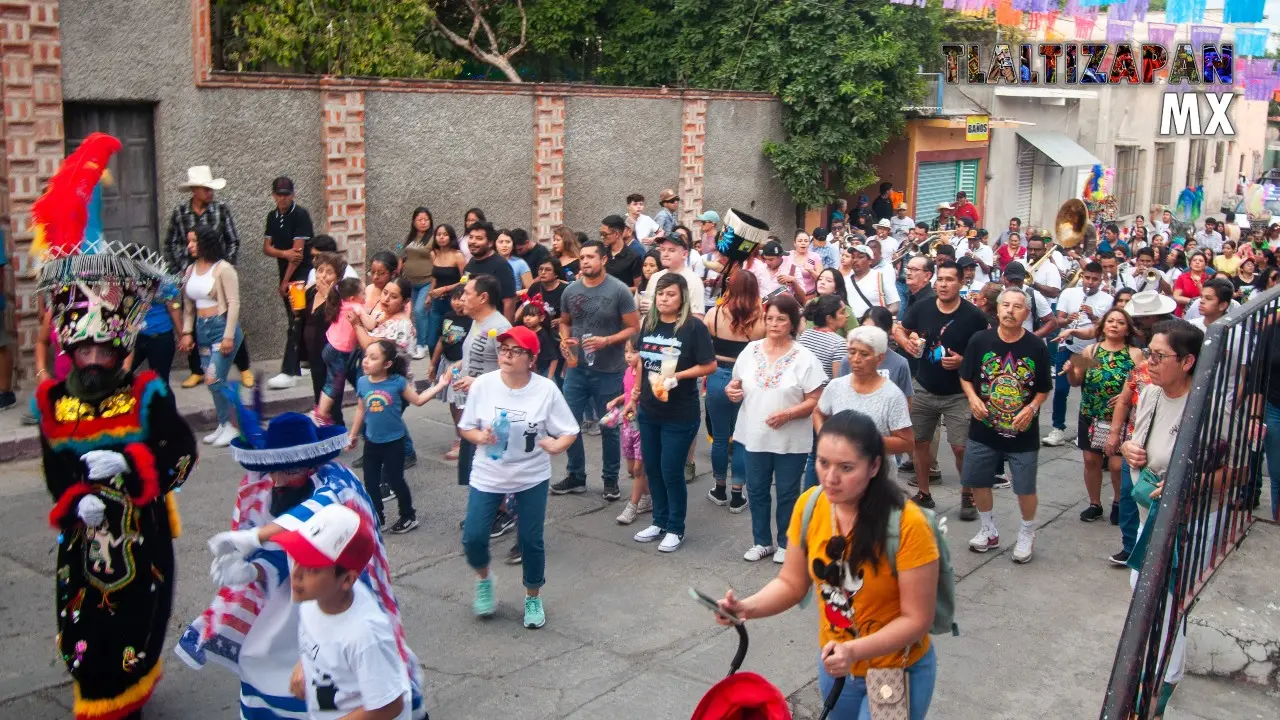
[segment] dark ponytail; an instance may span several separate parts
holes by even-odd
[[[382,350],[385,358],[389,365],[387,371],[389,376],[394,375],[407,376],[408,372],[408,359],[406,354],[402,353],[394,342],[384,339],[374,341]]]

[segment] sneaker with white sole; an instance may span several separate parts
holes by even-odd
[[[653,507],[651,495],[646,494],[641,496],[641,498],[637,506],[637,513],[640,514],[651,513]]]
[[[999,547],[999,538],[998,531],[993,527],[989,527],[984,525],[979,528],[977,533],[969,542],[969,547],[973,552],[984,553]]]
[[[479,617],[490,617],[496,612],[497,601],[494,595],[493,578],[491,577],[476,580],[473,604],[473,613]]]
[[[1012,557],[1013,561],[1021,564],[1029,562],[1032,558],[1034,549],[1035,531],[1020,530],[1015,548]]]
[[[218,436],[210,443],[212,447],[219,448],[230,446],[231,441],[239,436],[239,432],[234,425],[227,423],[222,428]]]
[[[776,564],[783,564],[785,561],[786,551],[786,547],[779,547],[773,554],[773,562]]]
[[[537,629],[543,627],[546,621],[545,612],[540,596],[526,596],[523,623],[524,627],[531,629]]]
[[[1065,430],[1054,428],[1049,434],[1042,439],[1042,443],[1047,446],[1054,447],[1058,447],[1064,445],[1068,439]]]
[[[425,346],[416,346],[410,354],[413,360],[420,360],[424,359],[427,355],[427,351]]]
[[[659,545],[659,551],[669,553],[678,550],[682,543],[682,536],[672,533],[667,533],[663,538]]]
[[[616,519],[616,523],[624,525],[628,525],[634,522],[639,513],[638,505],[628,501],[625,506],[621,514]]]
[[[755,545],[743,554],[743,559],[748,562],[757,562],[773,554],[776,549],[772,544],[767,546]]]
[[[214,442],[222,431],[224,426],[218,424],[212,431],[212,432],[202,438],[203,443],[210,444]]]
[[[636,542],[645,543],[653,542],[659,539],[663,535],[663,530],[659,527],[655,525],[651,525],[636,533],[633,538]]]
[[[292,375],[285,373],[281,373],[271,378],[267,382],[267,388],[275,390],[280,390],[292,388],[296,386],[298,380],[297,376]]]

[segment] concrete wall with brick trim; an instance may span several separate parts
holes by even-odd
[[[325,201],[324,228],[316,232],[326,232],[334,237],[339,248],[346,251],[349,265],[364,266],[366,254],[366,220],[365,179],[366,175],[365,128],[365,94],[361,91],[334,89],[323,91],[321,100],[324,117],[321,136],[325,155],[324,178]]]
[[[776,103],[739,103],[712,99],[707,102],[706,131],[702,207],[718,211],[722,216],[728,207],[737,207],[767,222],[774,233],[789,243],[797,227],[794,202],[776,176],[776,171],[761,149],[766,139],[780,140],[785,137],[781,122],[781,106]]]

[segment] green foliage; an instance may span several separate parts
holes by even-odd
[[[460,63],[437,55],[418,42],[430,27],[432,12],[422,0],[217,0],[216,13],[225,18],[222,39],[222,56],[225,67],[243,70],[278,70],[316,74],[445,78],[456,77]]]

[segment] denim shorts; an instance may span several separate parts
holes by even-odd
[[[326,370],[325,382],[322,393],[331,398],[337,398],[343,389],[347,374],[347,369],[353,353],[349,352],[344,353],[326,343],[322,351],[322,357]]]
[[[1001,472],[1004,462],[1008,462],[1011,472],[1011,484],[1016,495],[1035,495],[1038,455],[1038,450],[1019,452],[1006,452],[969,438],[965,448],[962,475],[962,486],[968,488],[992,488],[995,482],[995,476]]]

